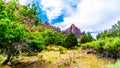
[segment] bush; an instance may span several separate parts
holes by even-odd
[[[108,38],[104,40],[99,40],[91,42],[90,42],[83,44],[82,43],[82,48],[93,48],[97,51],[99,52],[104,51],[108,52],[111,53],[109,52],[116,53],[120,52],[120,38]]]
[[[47,46],[51,44],[56,44],[57,42],[57,38],[60,39],[56,36],[58,36],[58,33],[51,29],[48,29],[43,32],[42,33],[42,37],[43,35],[45,45]],[[59,41],[60,41],[60,40],[59,39]]]
[[[98,54],[102,57],[106,57],[115,59],[120,58],[120,54],[119,56],[120,52],[120,38],[106,38],[108,39],[94,41],[93,42],[89,42],[81,45],[82,47],[82,49],[88,49],[86,48],[90,49],[94,49],[97,53],[98,51]]]
[[[117,48],[114,44],[113,42],[108,42],[110,41],[106,42],[105,47],[104,45],[104,50],[108,51],[109,52],[114,52]]]
[[[112,38],[110,39],[106,42],[106,43],[104,47],[105,50],[109,52],[118,52],[119,51],[120,43],[120,38],[113,38],[115,39]]]
[[[115,64],[109,65],[108,68],[120,68],[120,60],[118,60]]]
[[[63,42],[63,46],[67,48],[72,48],[76,46],[77,44],[77,40],[76,36],[72,33],[71,33],[66,37],[65,38]]]
[[[79,43],[78,41],[77,46],[80,47],[81,45],[80,41]]]
[[[65,53],[67,49],[61,46],[59,46],[59,50],[61,54]]]
[[[83,44],[87,42],[92,42],[94,39],[90,33],[91,32],[89,32],[85,34],[81,37],[80,42],[81,43]]]
[[[114,43],[115,46],[120,47],[120,38],[116,38],[113,43]]]
[[[36,31],[34,32],[33,32],[30,34],[31,46],[32,47],[37,50],[39,51],[43,51],[41,50],[45,49],[45,47],[44,40],[42,39],[44,39],[41,34],[40,32]]]

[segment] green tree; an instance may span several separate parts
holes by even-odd
[[[51,29],[46,29],[43,33],[42,31],[42,35],[44,38],[44,42],[46,46],[50,44],[55,44],[56,42],[56,37],[58,34],[58,33]]]
[[[37,8],[34,3],[33,5],[28,4],[27,6],[21,6],[21,8],[19,10],[20,15],[22,19],[23,20],[27,20],[23,22],[25,22],[32,23],[37,25],[42,22],[41,21],[41,20],[38,16],[39,13],[37,12]]]
[[[13,44],[17,42],[21,42],[23,39],[24,41],[24,39],[27,34],[27,29],[25,29],[24,25],[19,23],[13,22],[15,21],[11,21],[8,19],[1,19],[0,22],[0,44],[6,49],[7,53],[7,58],[3,63],[3,64],[7,64],[11,59],[11,55],[12,56],[16,55],[14,54],[15,52],[15,50],[14,50],[16,46],[14,45]]]
[[[41,33],[37,31],[30,33],[29,41],[30,40],[31,41],[30,46],[31,47],[35,50],[40,51],[41,51],[46,48],[45,47],[44,39]]]
[[[120,37],[120,21],[118,21],[118,23],[114,25],[112,25],[112,28],[108,30],[103,30],[105,31],[100,33],[96,36],[100,39],[105,39],[111,37]]]
[[[69,33],[67,37],[66,36],[63,42],[63,46],[67,48],[72,48],[77,45],[77,39],[75,35],[75,33],[74,35],[71,31],[70,35]]]
[[[82,44],[88,42],[92,42],[94,39],[90,33],[89,31],[88,33],[83,35],[80,40],[80,44],[81,42]]]
[[[88,38],[88,42],[92,42],[94,39],[89,31],[87,34]]]

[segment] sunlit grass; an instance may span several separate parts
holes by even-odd
[[[19,59],[21,63],[26,63],[30,64],[32,62],[36,60],[40,60],[39,62],[33,65],[30,65],[35,68],[37,68],[34,66],[39,66],[39,65],[43,68],[53,68],[53,67],[56,63],[61,62],[64,60],[68,60],[67,61],[70,59],[70,55],[73,55],[73,58],[75,55],[75,59],[74,61],[75,63],[79,63],[80,67],[83,68],[107,68],[108,66],[109,65],[113,63],[113,61],[111,60],[107,60],[99,58],[97,55],[93,54],[89,54],[85,53],[88,51],[84,50],[81,50],[81,48],[77,49],[79,48],[72,50],[66,50],[65,53],[61,54],[59,48],[59,46],[47,46],[49,47],[45,50],[44,50],[36,55],[34,56],[19,56]],[[4,59],[5,61],[5,57],[1,55],[0,54],[0,58],[2,58],[2,60],[0,60],[0,64]],[[6,67],[9,68],[7,65]],[[5,67],[1,67],[4,68],[5,68]],[[47,63],[47,67],[46,65]]]

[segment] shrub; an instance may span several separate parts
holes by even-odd
[[[79,43],[78,41],[77,46],[80,47],[81,45],[80,41]]]
[[[85,34],[81,37],[80,42],[81,43],[83,44],[87,42],[92,42],[94,39],[90,33],[91,32],[89,32]]]
[[[95,41],[94,46],[94,48],[97,49],[95,50],[100,52],[103,51],[103,46],[105,45],[105,41],[103,40],[98,40],[100,41]]]
[[[36,31],[34,32],[33,32],[30,34],[31,46],[32,47],[37,50],[40,51],[41,51],[46,48],[45,47],[45,46],[43,38],[40,32]]]
[[[120,51],[120,38],[106,38],[108,39],[94,41],[93,42],[89,42],[81,45],[82,47],[82,49],[87,49],[85,48],[93,49],[94,47],[95,51],[102,53],[100,54],[105,54],[104,56],[110,57],[115,59],[120,57],[119,55]],[[107,53],[108,54],[106,54],[106,53]]]
[[[113,43],[114,43],[115,46],[120,47],[120,38],[116,38]]]
[[[107,41],[104,47],[105,50],[109,52],[113,52],[117,51],[117,47],[118,49],[117,45],[115,45],[113,41],[111,42],[108,41],[108,43]]]
[[[109,65],[108,68],[120,68],[120,60],[118,60],[115,64]]]
[[[71,33],[66,37],[65,38],[63,42],[63,46],[67,48],[72,48],[77,45],[77,40],[76,36],[72,33]]]
[[[59,46],[59,50],[61,54],[65,53],[67,49],[61,46]]]
[[[58,34],[58,33],[51,29],[48,29],[43,32],[42,33],[42,37],[43,35],[45,45],[47,46],[51,44],[55,44],[56,42],[56,37]]]

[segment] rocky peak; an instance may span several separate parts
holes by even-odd
[[[73,23],[70,27],[75,28],[76,27]]]
[[[58,27],[52,26],[48,23],[50,22],[44,22],[44,24],[43,25],[48,28],[50,28],[58,32],[61,32],[61,29]]]
[[[75,34],[77,36],[83,35],[83,31],[82,33],[81,30],[73,24],[70,26],[70,27],[63,31],[62,32],[66,34],[69,34],[71,32]]]

